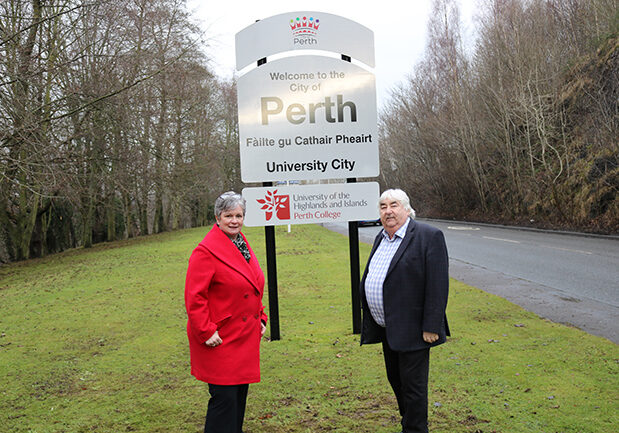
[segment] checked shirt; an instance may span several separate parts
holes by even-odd
[[[393,239],[389,239],[389,237],[385,230],[381,232],[383,237],[370,262],[365,282],[365,294],[369,309],[376,323],[385,328],[383,294],[383,284],[391,262],[405,235],[410,219],[409,217],[404,225],[395,232]]]

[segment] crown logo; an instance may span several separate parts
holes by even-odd
[[[312,17],[308,18],[304,16],[305,17],[296,17],[296,19],[290,19],[290,25],[293,36],[297,36],[308,35],[315,36],[320,25],[319,19]]]

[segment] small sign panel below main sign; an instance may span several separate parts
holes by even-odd
[[[244,188],[242,192],[243,196],[246,200],[246,214],[244,222],[247,226],[255,226],[317,223],[377,219],[378,215],[379,184],[375,182],[357,183],[319,184],[310,185],[263,187],[265,188]]]

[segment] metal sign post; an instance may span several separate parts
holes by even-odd
[[[349,243],[349,247],[351,287],[352,320],[353,334],[361,334],[361,305],[359,288],[360,290],[360,272],[359,249],[358,221],[348,221]],[[356,183],[356,178],[350,178],[346,180],[349,183]]]
[[[268,285],[269,307],[269,319],[271,340],[280,340],[279,312],[276,256],[275,227],[271,225],[265,227],[265,242],[267,258],[267,275]],[[266,187],[272,186],[272,182],[266,182],[262,185]]]

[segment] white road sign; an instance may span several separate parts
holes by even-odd
[[[378,142],[376,116],[375,74],[352,63],[335,58],[320,56],[298,56],[280,59],[260,66],[240,77],[237,85],[238,93],[241,175],[244,182],[365,177],[376,177],[379,173]]]

